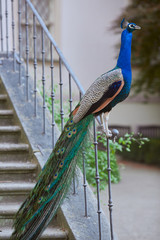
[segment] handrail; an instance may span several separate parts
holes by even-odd
[[[64,65],[72,77],[76,84],[83,96],[85,92],[78,79],[73,72],[71,68],[64,57],[63,53],[62,53],[54,39],[50,33],[44,22],[37,11],[34,7],[30,0],[26,0],[32,11],[35,15],[37,19],[47,36],[52,43],[56,51]]]

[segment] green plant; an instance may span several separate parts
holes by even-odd
[[[57,125],[59,129],[60,131],[61,129],[61,123],[60,106],[60,100],[58,99],[54,99],[54,118],[55,122]],[[64,120],[64,125],[67,122],[69,114],[70,114],[69,103],[65,101],[63,102],[63,106],[64,116],[63,114]],[[48,110],[49,108],[50,113],[52,113],[52,100],[51,96],[47,93],[45,95],[45,100]],[[54,90],[55,93],[56,91],[58,87],[59,86],[55,85]],[[43,96],[43,93],[41,89],[40,92],[41,96]]]
[[[156,165],[160,166],[160,139],[150,139],[150,141],[145,143],[139,150],[139,148],[136,142],[133,142],[131,146],[131,151],[130,153],[124,150],[124,151],[119,154],[124,158],[129,161],[133,161],[136,162],[149,164]]]
[[[130,152],[131,150],[131,144],[135,143],[136,144],[138,148],[142,148],[142,146],[146,143],[144,142],[149,142],[149,139],[142,136],[142,134],[138,133],[137,137],[136,135],[135,137],[133,131],[132,133],[128,134],[130,133],[127,133],[123,136],[125,137],[121,137],[118,139],[118,143],[122,146],[122,150],[126,150],[124,151]]]
[[[110,154],[111,170],[112,168],[111,175],[111,179],[112,183],[118,183],[120,180],[120,175],[118,166],[116,158],[116,153],[119,152],[125,151],[130,152],[132,143],[134,142],[141,148],[148,139],[141,136],[137,137],[139,138],[134,137],[134,133],[128,134],[127,132],[124,137],[120,137],[115,144],[111,139],[110,142]],[[107,143],[105,134],[98,132],[97,137],[100,147],[98,150],[98,161],[99,175],[101,184],[100,185],[100,189],[104,189],[106,185],[108,180],[107,165],[107,153],[106,151]],[[96,186],[95,177],[96,173],[95,166],[95,159],[94,146],[92,143],[91,146],[86,153],[86,159],[87,179],[88,181],[91,185]]]

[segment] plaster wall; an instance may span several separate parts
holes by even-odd
[[[117,108],[112,109],[112,111],[110,115],[110,119],[109,121],[110,125],[130,126],[132,131],[137,132],[137,128],[140,126],[159,126],[160,124],[160,107],[159,103],[147,103],[149,104],[141,103],[127,103],[123,102],[125,103],[120,103]]]
[[[87,89],[93,81],[103,73],[113,68],[116,64],[116,58],[119,52],[115,48],[115,44],[120,42],[120,34],[115,34],[111,28],[114,20],[119,16],[121,12],[123,7],[125,7],[128,1],[124,0],[120,1],[114,0],[111,1],[107,0],[83,0],[79,1],[71,0],[61,0],[61,47],[64,54],[69,63],[85,89]]]

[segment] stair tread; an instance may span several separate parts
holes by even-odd
[[[20,207],[20,202],[19,204],[15,204],[11,203],[13,204],[9,203],[10,204],[3,203],[5,204],[0,204],[0,216],[6,216],[10,215],[11,217],[13,214],[13,218],[17,212],[18,211]]]
[[[28,151],[29,149],[29,145],[28,144],[24,144],[20,143],[19,144],[7,143],[1,143],[0,146],[0,151],[20,151],[18,150]]]
[[[0,126],[0,132],[17,132],[21,131],[21,128],[18,126]]]
[[[5,181],[0,181],[0,192],[4,192],[17,191],[19,192],[30,191],[34,188],[35,184],[35,182],[21,182]]]
[[[0,116],[11,115],[13,115],[14,111],[13,113],[13,110],[0,110]]]
[[[10,170],[15,171],[19,170],[23,171],[30,170],[30,171],[38,169],[37,168],[37,164],[29,162],[1,162],[0,160],[0,171],[6,171]]]
[[[0,100],[7,100],[7,94],[0,94]]]
[[[67,239],[67,235],[68,233],[67,231],[62,229],[58,227],[48,227],[42,234],[42,235],[40,239],[63,239],[61,238]],[[0,239],[9,239],[13,231],[13,229],[11,228],[0,228]]]

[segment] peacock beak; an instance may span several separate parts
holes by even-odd
[[[140,26],[136,25],[135,28],[135,30],[140,30],[142,28]]]

